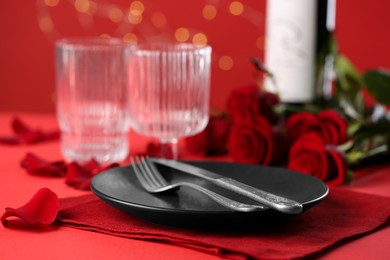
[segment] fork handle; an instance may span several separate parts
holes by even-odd
[[[212,199],[221,205],[231,209],[235,211],[247,212],[256,211],[262,211],[266,209],[266,207],[259,205],[247,204],[232,200],[226,197],[216,193],[199,185],[191,183],[185,182],[178,182],[180,183],[176,183],[176,185],[185,186],[192,188],[201,192],[207,195]]]

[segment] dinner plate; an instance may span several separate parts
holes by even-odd
[[[240,227],[258,225],[267,225],[267,222],[291,219],[292,215],[284,214],[268,208],[262,211],[250,212],[239,212],[223,207],[205,195],[193,189],[185,187],[169,192],[151,194],[144,190],[139,183],[131,165],[108,170],[99,174],[92,179],[91,188],[95,195],[108,204],[120,210],[125,211],[143,220],[157,224],[185,228],[213,228]],[[224,162],[200,161],[187,161],[185,162],[217,173],[269,192],[292,199],[303,204],[303,213],[318,203],[328,195],[328,187],[320,180],[311,176],[282,168]],[[200,178],[159,165],[158,167],[167,180],[189,180],[228,197],[246,203],[257,203],[249,199],[216,186]]]

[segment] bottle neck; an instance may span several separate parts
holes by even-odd
[[[337,45],[334,40],[334,36],[336,16],[336,0],[318,0],[317,40],[317,57],[316,88],[315,86],[316,94],[316,102],[324,104],[332,98],[333,94],[333,85],[335,74],[334,69],[335,55],[337,51]]]

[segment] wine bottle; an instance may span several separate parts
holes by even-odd
[[[334,65],[334,58],[336,50],[334,35],[336,23],[336,0],[318,0],[317,25],[317,37],[316,52],[317,56],[316,89],[316,96],[318,100],[328,101],[332,97],[333,93],[332,87],[335,76]]]
[[[272,73],[274,77],[274,82],[267,78],[265,80],[265,88],[270,91],[278,93],[280,98],[283,103],[305,103],[313,100],[315,95],[315,66],[316,38],[316,19],[317,1],[311,0],[268,0],[266,11],[265,65]]]

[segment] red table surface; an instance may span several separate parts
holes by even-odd
[[[91,232],[84,231],[67,227],[60,226],[54,229],[42,231],[33,229],[0,227],[0,259],[80,259],[85,258],[102,259],[220,259],[218,257],[193,250],[166,244],[127,239]],[[62,159],[59,147],[59,141],[31,145],[0,145],[0,208],[1,214],[6,207],[18,207],[24,204],[38,190],[43,187],[47,187],[56,193],[61,198],[86,194],[85,191],[76,190],[66,185],[62,178],[51,178],[32,176],[26,173],[20,166],[20,161],[27,152],[32,152],[48,160]],[[348,240],[336,245],[320,255],[321,259],[387,259],[390,255],[390,220],[383,227],[367,235]],[[361,170],[356,175],[355,180],[347,187],[353,190],[390,197],[390,166],[375,166]],[[54,129],[58,127],[54,115],[19,114],[20,118],[28,124],[34,127],[39,127],[43,129]],[[11,135],[10,122],[14,115],[1,113],[0,118],[0,135]],[[131,133],[131,154],[138,153],[144,150],[146,139]],[[188,155],[184,155],[184,159],[200,159]],[[205,158],[209,160],[226,160],[226,158]]]

